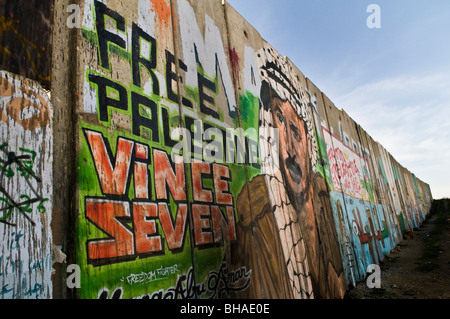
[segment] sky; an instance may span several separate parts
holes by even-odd
[[[380,143],[402,165],[431,187],[432,194],[435,199],[450,197],[450,0],[370,0],[227,0],[261,35],[270,44],[283,55],[288,57],[338,108],[343,108],[372,138]],[[368,28],[367,21],[374,12],[366,10],[370,4],[378,4],[380,28]]]

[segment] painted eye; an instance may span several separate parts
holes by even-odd
[[[285,124],[285,120],[283,116],[279,113],[277,113],[278,120],[283,124]]]
[[[290,127],[293,133],[295,138],[300,141],[301,139],[301,137],[297,128],[291,123]]]

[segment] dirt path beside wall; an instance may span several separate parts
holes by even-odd
[[[381,288],[369,289],[365,281],[359,284],[348,292],[347,299],[450,299],[450,200],[443,200],[436,203],[436,208],[419,229],[414,229],[414,238],[403,240],[384,260],[381,265]]]

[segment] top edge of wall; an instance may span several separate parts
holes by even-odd
[[[243,17],[241,13],[235,9],[232,5],[225,0],[222,0],[222,5],[224,6],[225,10],[233,10],[234,14],[238,15],[247,26],[252,28],[255,33],[259,35],[262,40],[268,43],[269,43],[253,25]]]

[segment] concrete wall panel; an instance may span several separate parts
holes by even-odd
[[[182,123],[189,138],[189,153],[187,157],[187,174],[192,176],[189,183],[189,197],[192,232],[193,265],[197,284],[208,288],[197,297],[202,298],[230,298],[247,289],[251,281],[252,270],[247,263],[242,263],[242,255],[233,253],[241,229],[239,221],[247,217],[243,211],[249,210],[249,198],[246,183],[259,169],[258,158],[258,139],[256,131],[252,132],[242,129],[238,106],[238,95],[236,91],[232,57],[229,47],[228,28],[224,7],[221,1],[212,1],[204,2],[180,0],[172,3],[176,18],[176,46],[177,58],[181,63],[179,70],[179,86]],[[215,286],[208,287],[207,283],[221,273],[241,274],[238,278],[227,283],[230,289],[222,289],[223,281],[218,279]]]
[[[50,226],[52,217],[53,189],[52,165],[53,161],[53,135],[52,131],[53,111],[48,94],[37,82],[5,71],[0,71],[0,107],[1,111],[0,132],[0,165],[1,169],[0,180],[0,237],[2,241],[0,247],[0,264],[1,274],[0,279],[2,290],[0,297],[6,299],[45,299],[52,298],[52,234]]]
[[[85,0],[82,4],[83,22],[78,43],[80,53],[78,60],[77,140],[77,152],[78,212],[76,233],[77,263],[81,268],[81,281],[80,298],[101,298],[196,297],[194,290],[187,292],[182,296],[174,295],[170,288],[192,279],[192,254],[187,199],[187,177],[183,162],[178,163],[172,153],[172,147],[181,139],[171,134],[181,124],[179,102],[173,98],[178,86],[176,52],[174,44],[173,17],[170,1],[136,1],[131,3],[108,1]]]
[[[401,166],[348,115],[340,109],[290,61],[263,39],[258,32],[223,0],[139,0],[128,3],[110,0],[80,0],[81,27],[64,31],[64,20],[59,12],[54,17],[60,31],[54,31],[52,68],[58,120],[55,126],[58,137],[54,145],[68,152],[70,159],[59,157],[54,169],[59,193],[53,230],[70,262],[80,266],[81,280],[79,289],[64,288],[64,267],[59,266],[54,282],[58,295],[87,298],[343,298],[347,287],[365,279],[368,265],[379,263],[398,242],[406,229],[416,227],[424,220],[432,199],[429,187]],[[61,214],[65,203],[71,209],[67,216]],[[58,2],[58,10],[69,4]]]

